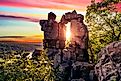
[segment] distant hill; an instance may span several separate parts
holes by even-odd
[[[38,43],[34,42],[36,43],[31,42],[33,43],[29,42],[25,43],[26,42],[22,42],[8,41],[0,41],[0,49],[1,53],[3,51],[14,51],[21,50],[30,52],[31,51],[36,50],[34,49],[38,48],[42,49],[42,43]]]
[[[33,43],[37,43],[35,42],[40,43],[41,43],[43,38],[40,34],[39,36],[0,36],[0,42],[21,42],[28,43],[26,42]]]

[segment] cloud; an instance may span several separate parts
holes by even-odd
[[[1,0],[0,5],[3,6],[8,6],[23,7],[31,7],[42,8],[57,9],[71,10],[74,9],[80,10],[84,10],[88,4],[90,4],[91,1],[89,0],[73,0],[75,1],[71,0]]]
[[[25,36],[0,36],[0,38],[25,38]]]
[[[33,22],[38,22],[40,20],[37,19],[24,17],[17,16],[5,15],[0,15],[0,19],[12,19],[21,20]]]

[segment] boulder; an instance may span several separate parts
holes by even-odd
[[[117,42],[114,42],[108,45],[104,48],[103,48],[99,54],[98,53],[98,58],[99,58],[98,62],[95,66],[95,72],[97,76],[99,81],[120,81],[121,79],[121,42],[115,41]]]

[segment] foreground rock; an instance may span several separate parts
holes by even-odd
[[[99,54],[98,59],[99,57],[99,60],[97,64],[95,66],[95,72],[97,76],[99,81],[121,81],[121,42],[114,42],[110,44],[103,49],[101,51]]]

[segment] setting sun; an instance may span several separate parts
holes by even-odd
[[[71,35],[70,26],[71,23],[69,21],[66,25],[66,44],[69,44],[71,39]]]

